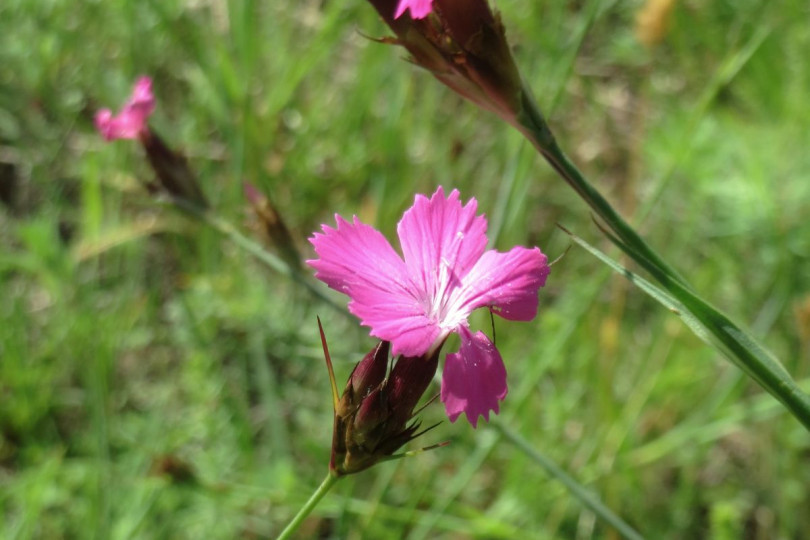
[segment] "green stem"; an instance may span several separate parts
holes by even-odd
[[[523,116],[518,121],[517,128],[526,136],[561,177],[565,180],[624,243],[634,248],[641,257],[634,256],[637,262],[650,272],[663,272],[688,287],[686,281],[656,253],[616,211],[597,189],[593,187],[559,147],[547,123],[530,93],[525,89],[522,93]]]
[[[320,288],[307,279],[297,268],[291,266],[282,259],[265,250],[262,246],[243,235],[230,223],[214,214],[212,210],[202,208],[181,198],[171,198],[171,202],[188,214],[211,227],[256,258],[265,265],[278,273],[288,277],[305,288],[311,295],[320,300],[336,311],[344,315],[350,316],[344,307],[337,303]]]
[[[555,463],[532,447],[529,443],[518,434],[497,421],[489,423],[492,427],[540,466],[552,477],[561,484],[586,507],[602,520],[612,526],[624,537],[631,540],[643,540],[643,536],[635,530],[605,505],[595,496],[564,471]]]
[[[585,178],[559,147],[547,123],[528,90],[523,90],[523,112],[514,123],[558,173],[580,196],[609,228],[611,240],[651,275],[698,320],[702,323],[728,358],[778,400],[810,431],[810,397],[801,390],[779,362],[774,358],[749,334],[740,329],[726,316],[696,294],[686,280],[657,254],[613,208],[607,200]]]
[[[321,484],[302,507],[277,538],[277,540],[287,540],[296,531],[303,521],[312,511],[320,501],[340,478],[329,472]]]
[[[172,203],[193,217],[208,225],[231,240],[235,244],[254,256],[268,267],[302,285],[315,297],[321,300],[341,314],[348,314],[344,309],[310,282],[294,267],[290,265],[282,259],[268,252],[261,246],[243,235],[230,223],[219,217],[210,210],[203,208],[198,205],[179,198],[172,198]],[[279,535],[276,540],[284,540],[289,538],[300,526],[303,521],[312,511],[338,480],[340,478],[329,471],[321,484]]]

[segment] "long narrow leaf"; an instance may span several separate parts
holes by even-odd
[[[643,536],[634,529],[603,503],[600,499],[567,473],[552,460],[537,450],[527,441],[515,432],[498,422],[492,422],[492,427],[540,466],[552,477],[559,482],[584,506],[592,511],[601,519],[612,526],[625,538],[629,540],[643,540]]]
[[[710,345],[714,346],[710,333],[683,305],[667,293],[650,282],[622,266],[622,265],[562,226],[558,225],[571,239],[574,243],[586,250],[608,266],[658,302],[680,318],[700,339]]]
[[[735,364],[787,407],[794,416],[810,430],[810,400],[780,363],[758,343],[754,337],[738,327],[724,315],[678,281],[663,279],[662,289],[628,270],[611,258],[579,237],[563,228],[575,243],[596,257],[682,319],[689,328],[705,342],[721,352]],[[626,253],[633,257],[632,249],[622,245]]]

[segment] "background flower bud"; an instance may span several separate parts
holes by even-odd
[[[487,0],[433,0],[433,13],[424,18],[415,19],[406,14],[394,18],[398,2],[389,0],[369,0],[397,36],[396,43],[402,45],[411,53],[413,62],[432,72],[434,76],[457,93],[486,110],[492,111],[510,123],[515,123],[522,106],[522,80],[511,53],[499,15],[492,12]]]
[[[254,186],[246,182],[244,186],[245,195],[257,219],[261,234],[273,245],[277,248],[287,264],[294,268],[300,268],[301,259],[290,232],[280,214],[272,201]]]
[[[208,204],[193,172],[184,156],[168,147],[164,141],[152,130],[146,129],[139,134],[138,138],[144,148],[149,162],[163,188],[173,196],[190,202],[202,208],[206,208]]]

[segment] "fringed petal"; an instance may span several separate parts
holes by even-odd
[[[459,352],[447,355],[442,377],[441,398],[449,418],[453,423],[463,411],[471,425],[476,428],[479,415],[489,422],[490,410],[498,414],[500,401],[504,399],[508,392],[506,370],[499,352],[487,336],[480,331],[473,335],[465,325],[459,329],[461,344]]]

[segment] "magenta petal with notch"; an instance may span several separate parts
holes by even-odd
[[[490,410],[498,414],[499,404],[507,395],[507,377],[506,370],[499,352],[487,336],[480,331],[473,335],[465,325],[459,329],[461,344],[459,352],[447,355],[442,378],[441,399],[445,406],[447,415],[453,423],[463,411],[473,427],[477,426],[478,417],[482,416],[488,422]]]

